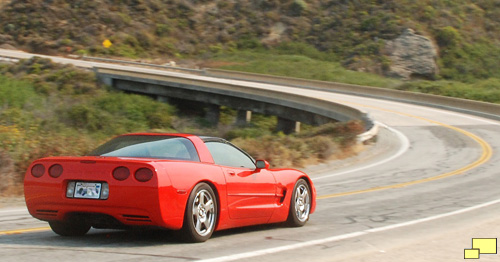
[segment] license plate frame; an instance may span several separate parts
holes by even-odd
[[[87,199],[99,199],[101,195],[102,189],[103,187],[101,182],[88,182],[76,181],[75,185],[74,198]]]

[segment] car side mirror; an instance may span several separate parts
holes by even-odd
[[[256,160],[256,167],[259,169],[269,169],[270,165],[266,160]]]

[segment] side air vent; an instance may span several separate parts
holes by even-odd
[[[98,163],[96,161],[92,160],[81,160],[80,163],[87,164],[93,164]]]
[[[125,215],[121,215],[128,221],[133,222],[152,222],[152,221],[149,216],[136,215],[132,215],[124,214]]]
[[[53,217],[57,216],[58,211],[56,210],[36,210],[36,213],[39,215],[47,216],[51,216]]]

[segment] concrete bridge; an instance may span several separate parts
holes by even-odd
[[[278,116],[277,130],[286,133],[298,131],[301,122],[311,125],[319,125],[335,121],[347,121],[357,119],[364,120],[369,129],[372,123],[364,113],[350,107],[325,101],[321,99],[281,92],[268,89],[255,88],[256,83],[195,75],[190,76],[185,74],[178,75],[174,73],[164,74],[158,74],[103,68],[95,68],[98,79],[103,83],[123,91],[148,95],[154,97],[159,101],[168,102],[172,100],[181,100],[194,101],[199,108],[204,108],[206,112],[205,118],[213,124],[219,123],[220,106],[226,106],[238,110],[237,119],[237,124],[247,123],[252,112]]]

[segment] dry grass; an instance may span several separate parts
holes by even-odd
[[[363,126],[359,121],[352,121],[345,123],[333,123],[313,128],[305,132],[295,135],[288,136],[272,135],[267,135],[260,137],[237,138],[231,141],[246,151],[255,158],[268,160],[272,167],[294,167],[299,168],[325,162],[336,159],[341,159],[352,156],[363,150],[363,146],[356,143],[356,135],[364,131]]]
[[[0,184],[0,197],[13,196],[17,196],[22,195],[23,191],[22,186],[22,180],[19,175],[15,172],[15,168],[13,159],[9,155],[2,151],[0,151],[0,181],[2,181]]]

